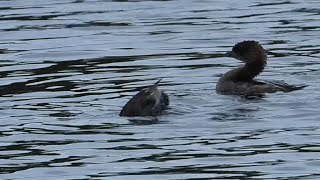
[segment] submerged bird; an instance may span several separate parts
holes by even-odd
[[[154,84],[144,89],[143,89],[129,100],[125,106],[124,106],[119,115],[122,116],[126,116],[130,117],[137,116],[155,116],[160,115],[163,111],[163,110],[167,108],[169,104],[169,99],[167,94],[158,89],[158,85],[161,80],[161,79]]]
[[[265,82],[254,80],[255,77],[263,71],[267,63],[267,55],[265,50],[258,42],[254,41],[245,41],[238,43],[233,47],[231,51],[226,54],[228,57],[232,57],[237,59],[245,63],[245,65],[241,67],[231,70],[223,75],[219,80],[216,86],[216,92],[223,94],[246,95],[262,95],[265,93],[273,93],[279,91],[288,92],[301,89],[305,87],[304,85],[300,86],[291,85],[281,82]]]

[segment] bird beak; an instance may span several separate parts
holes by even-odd
[[[162,79],[161,77],[153,86],[157,87],[160,82]]]
[[[150,92],[151,91],[150,95],[153,96],[155,91],[156,91],[159,84],[162,79],[163,78],[160,79],[154,84],[149,87]]]
[[[232,51],[230,51],[225,54],[227,58],[228,57],[235,57],[235,53]]]

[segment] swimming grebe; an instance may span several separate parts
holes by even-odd
[[[161,80],[162,79],[158,80],[155,84],[143,89],[129,100],[125,106],[124,106],[119,115],[122,116],[126,116],[130,117],[137,116],[156,116],[161,114],[163,110],[167,108],[169,104],[169,99],[167,94],[158,89],[158,85]]]
[[[246,95],[261,95],[265,93],[273,93],[279,91],[289,92],[290,91],[301,89],[306,86],[297,86],[289,85],[285,83],[267,82],[260,82],[253,79],[262,72],[267,63],[267,56],[266,52],[263,48],[258,42],[254,41],[245,41],[238,43],[233,47],[231,51],[226,54],[228,57],[232,57],[237,59],[245,63],[245,65],[232,70],[224,74],[219,80],[216,86],[216,92],[223,94]]]

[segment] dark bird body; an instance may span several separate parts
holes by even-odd
[[[161,79],[153,85],[150,86],[144,89],[143,89],[129,100],[125,106],[124,106],[119,115],[122,116],[132,117],[137,116],[157,116],[159,115],[168,107],[169,103],[169,99],[167,94],[158,89],[158,85],[161,80]]]
[[[267,63],[267,56],[266,52],[263,48],[258,42],[254,41],[244,41],[239,43],[238,43],[233,47],[231,51],[227,53],[227,56],[235,58],[245,63],[245,65],[241,67],[231,70],[223,75],[219,80],[216,86],[216,91],[221,94],[248,95],[262,95],[265,93],[273,93],[279,91],[288,92],[301,89],[306,86],[299,86],[291,85],[278,81],[272,82],[268,82],[258,81],[253,79],[263,71]]]

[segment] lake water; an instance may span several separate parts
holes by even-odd
[[[320,179],[320,115],[319,111],[320,95],[320,0],[277,0],[263,1],[253,0],[237,1],[215,0],[111,1],[97,0],[0,0],[0,179],[154,179]],[[233,44],[245,40],[257,40],[268,50],[268,65],[258,79],[281,80],[291,84],[307,84],[307,88],[295,92],[269,94],[262,98],[247,99],[236,96],[225,96],[215,93],[215,86],[219,77],[227,71],[240,65],[238,61],[220,55],[232,49]],[[155,83],[159,78],[163,78],[160,87],[169,95],[171,103],[165,114],[157,119],[130,119],[117,116],[123,106],[141,87]]]

